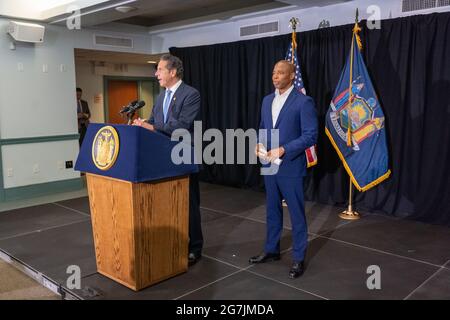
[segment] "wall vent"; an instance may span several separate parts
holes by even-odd
[[[131,38],[119,37],[108,36],[95,34],[94,37],[94,45],[107,46],[113,47],[128,48],[133,48],[133,39]]]
[[[274,21],[272,22],[268,22],[266,23],[253,25],[245,26],[240,27],[240,36],[243,37],[256,35],[260,34],[277,33],[279,32],[279,23],[278,21]]]
[[[441,7],[450,6],[450,0],[403,0],[402,3],[402,12],[410,12],[423,10],[437,8]]]

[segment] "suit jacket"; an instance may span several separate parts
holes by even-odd
[[[188,131],[192,133],[194,128],[194,121],[197,120],[200,115],[200,94],[196,89],[182,82],[172,97],[168,111],[167,120],[165,123],[164,120],[163,106],[165,95],[165,90],[160,93],[153,108],[151,116],[148,122],[153,125],[155,129],[170,136],[174,130],[181,128],[187,129]]]
[[[90,113],[89,107],[87,101],[80,99],[82,109],[81,111],[77,100],[77,113],[87,113],[89,116],[90,117],[91,114]],[[87,126],[89,123],[89,117],[88,119],[82,118],[78,118],[78,127],[79,129],[82,125]]]
[[[278,116],[277,123],[273,126],[272,113],[272,103],[275,97],[275,93],[270,94],[264,98],[262,103],[260,129],[268,129],[266,138],[259,141],[264,144],[268,151],[278,146],[272,146],[272,141],[270,129],[279,129],[279,147],[284,147],[285,151],[280,167],[277,173],[278,176],[293,177],[306,176],[306,161],[305,150],[316,143],[318,132],[318,127],[316,111],[312,98],[304,95],[294,89],[289,95]]]

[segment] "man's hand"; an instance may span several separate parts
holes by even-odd
[[[264,145],[260,143],[258,144],[257,144],[255,148],[255,152],[256,156],[265,161],[269,161],[268,160],[266,156],[267,156],[267,152]]]
[[[285,153],[285,151],[283,147],[281,147],[279,148],[270,150],[267,154],[267,160],[271,162],[275,161],[277,159],[282,157]]]
[[[142,127],[151,131],[155,131],[154,126],[146,122],[145,119],[138,118],[133,121],[132,125],[137,126],[138,126]]]
[[[260,154],[264,149],[264,145],[260,143],[256,145],[255,148],[255,155],[257,156],[261,155]]]

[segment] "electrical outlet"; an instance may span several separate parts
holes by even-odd
[[[64,162],[62,161],[58,161],[57,164],[57,168],[60,170],[64,169]]]
[[[43,64],[42,69],[43,73],[48,73],[48,65],[47,64]]]
[[[34,164],[33,167],[33,173],[34,173],[36,174],[40,172],[40,169],[39,164]]]
[[[12,177],[13,175],[13,168],[8,168],[7,171],[7,177]]]
[[[66,169],[74,168],[73,167],[73,161],[66,161],[65,164]]]

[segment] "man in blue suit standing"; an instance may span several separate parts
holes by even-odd
[[[183,66],[180,59],[169,54],[165,54],[160,58],[155,75],[159,82],[160,86],[166,89],[159,95],[153,108],[151,116],[149,120],[136,119],[133,124],[153,131],[156,130],[170,136],[177,129],[186,129],[192,134],[194,127],[194,122],[200,115],[200,93],[194,88],[189,86],[182,81],[183,73]],[[190,174],[189,197],[189,254],[188,259],[189,265],[195,264],[201,257],[203,242],[200,211],[200,196],[198,174]]]
[[[258,144],[255,151],[257,155],[271,162],[272,168],[275,163],[279,163],[278,171],[274,174],[265,175],[266,198],[267,204],[267,234],[264,252],[249,259],[252,264],[280,260],[280,242],[283,226],[283,220],[282,199],[285,199],[288,205],[292,227],[293,249],[292,248],[293,263],[289,273],[289,278],[296,278],[302,275],[304,271],[304,263],[308,237],[303,194],[303,178],[306,174],[306,163],[305,150],[316,143],[318,132],[317,116],[313,100],[294,89],[295,67],[290,62],[283,60],[276,64],[273,71],[272,79],[276,92],[265,97],[262,104],[260,129],[278,130],[279,138],[279,143],[271,140],[271,136],[269,133],[266,143]],[[264,150],[269,150],[266,154]]]

